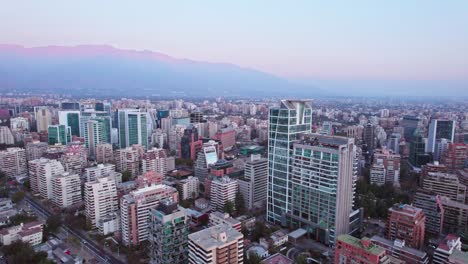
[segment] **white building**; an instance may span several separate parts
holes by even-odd
[[[460,237],[450,234],[446,236],[446,237],[438,246],[434,252],[433,261],[434,264],[443,264],[450,263],[446,260],[456,251],[461,251],[461,247],[462,245],[460,238]]]
[[[48,130],[48,126],[52,124],[52,116],[48,107],[46,106],[40,106],[34,108],[35,117],[36,121],[36,127],[38,132],[46,131]]]
[[[195,198],[198,197],[199,193],[199,179],[196,177],[190,176],[186,179],[184,179],[180,181],[177,185],[177,189],[179,190],[181,200],[184,200],[193,198],[193,194],[195,194]]]
[[[44,152],[46,152],[48,148],[48,144],[46,142],[34,141],[32,142],[27,144],[25,148],[26,148],[26,155],[27,161],[30,161],[41,158]]]
[[[42,198],[47,199],[52,199],[53,192],[52,189],[52,180],[54,176],[59,175],[65,173],[64,168],[60,162],[56,160],[52,160],[44,158],[40,158],[29,162],[29,179],[31,188],[34,193],[40,194]]]
[[[38,245],[42,243],[43,231],[43,224],[37,221],[19,225],[6,228],[0,230],[0,244],[5,245],[9,245],[14,242],[18,240],[28,243],[32,246]]]
[[[81,184],[80,175],[76,174],[71,174],[65,171],[65,173],[54,176],[52,180],[52,189],[53,195],[52,200],[56,206],[63,208],[78,204],[78,203],[82,202],[81,191]]]
[[[243,234],[230,226],[226,224],[221,224],[191,234],[188,236],[189,240],[189,264],[204,264],[227,263],[243,263],[243,251],[244,247],[243,242]]]
[[[114,161],[114,156],[112,144],[104,143],[100,144],[97,144],[96,147],[96,152],[95,159],[97,163],[110,163]]]
[[[2,144],[11,145],[15,143],[15,141],[12,133],[8,127],[6,126],[0,126],[0,144]]]
[[[370,183],[373,184],[380,186],[384,185],[385,183],[386,170],[382,160],[380,159],[371,167],[370,174]]]
[[[23,117],[17,117],[15,118],[11,118],[10,121],[10,127],[12,131],[29,131],[30,128],[28,119]]]
[[[244,178],[238,180],[239,186],[239,190],[242,194],[245,201],[246,207],[250,209],[256,205],[260,207],[264,206],[267,197],[268,179],[268,159],[262,159],[260,155],[251,155],[250,160],[245,163],[244,174]]]
[[[154,171],[160,174],[164,175],[166,174],[168,170],[167,165],[167,156],[165,150],[161,148],[152,148],[147,151],[143,154],[142,161],[142,173],[144,173],[150,171]]]
[[[26,154],[25,150],[21,148],[14,147],[12,148],[8,148],[4,151],[0,151],[0,169],[9,177],[23,176],[27,174]]]
[[[85,211],[86,217],[93,227],[99,227],[100,222],[105,225],[111,225],[105,221],[101,221],[116,214],[118,211],[118,205],[116,183],[115,178],[111,176],[104,177],[98,178],[96,180],[85,183],[85,195],[84,193],[85,201]],[[106,228],[101,225],[102,229],[105,230]]]
[[[97,166],[85,168],[83,176],[86,182],[90,182],[94,181],[99,178],[110,176],[114,177],[116,182],[116,184],[118,184],[122,182],[122,173],[118,172],[116,172],[114,164],[110,164],[109,163],[105,164],[98,164]]]
[[[212,212],[209,216],[209,225],[211,226],[215,226],[221,224],[226,224],[234,228],[238,231],[240,232],[242,227],[241,226],[241,221],[231,217],[229,214],[230,213]]]
[[[218,177],[212,180],[211,185],[211,201],[213,210],[218,211],[223,211],[225,205],[228,201],[235,202],[236,194],[238,190],[238,182],[232,179],[227,176],[221,176],[223,177]]]

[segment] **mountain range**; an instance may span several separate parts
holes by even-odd
[[[296,97],[301,96],[316,96],[324,92],[311,85],[296,83],[267,73],[230,64],[222,63],[214,63],[174,58],[165,54],[146,50],[141,51],[121,49],[103,45],[57,46],[35,47],[29,48],[18,45],[0,45],[0,93],[19,92],[38,94],[53,93],[80,96],[148,96],[176,97],[183,96],[197,97],[226,96],[257,97],[280,96]]]

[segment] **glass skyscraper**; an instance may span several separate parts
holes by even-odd
[[[118,120],[119,138],[119,142],[120,148],[125,148],[131,146],[135,144],[139,144],[148,149],[148,142],[147,119],[147,112],[141,112],[137,109],[118,109]]]
[[[61,125],[50,125],[48,128],[48,144],[51,145],[60,144],[65,145],[70,142],[71,142],[71,129],[69,126]]]
[[[269,129],[268,158],[269,162],[268,185],[267,216],[267,221],[279,224],[286,224],[286,214],[291,208],[291,197],[292,193],[291,182],[291,168],[293,149],[292,151],[293,144],[298,138],[298,134],[311,132],[312,114],[311,100],[282,100],[278,108],[271,108],[269,112]]]

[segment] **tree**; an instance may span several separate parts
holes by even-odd
[[[48,217],[46,221],[46,228],[47,232],[55,233],[62,224],[62,220],[61,215],[57,214],[53,214]]]
[[[231,215],[233,214],[234,210],[234,203],[231,201],[227,201],[224,206],[224,212],[229,213]]]
[[[22,201],[24,199],[25,193],[21,191],[19,191],[15,193],[12,196],[12,200],[14,203],[18,203]]]
[[[122,173],[122,182],[125,182],[130,181],[131,177],[132,177],[132,173],[130,171],[126,170],[123,172]]]
[[[252,240],[255,241],[259,241],[260,238],[265,237],[269,237],[271,234],[271,229],[270,231],[263,221],[256,221],[254,227],[252,231]]]
[[[260,264],[261,262],[261,257],[257,254],[254,252],[250,252],[244,259],[246,264]]]
[[[239,190],[236,194],[235,200],[236,210],[237,215],[242,215],[244,214],[246,210],[245,205],[245,201],[243,195]]]
[[[1,249],[8,263],[38,263],[45,264],[54,263],[47,259],[47,253],[42,251],[35,252],[32,247],[29,243],[23,242],[20,240],[18,240],[7,246],[3,246]]]
[[[296,258],[294,262],[296,264],[305,264],[309,263],[307,261],[307,256],[306,256],[303,254],[299,254]]]
[[[22,223],[28,223],[36,220],[38,218],[35,216],[30,216],[26,214],[20,213],[22,214],[17,214],[9,218],[11,224],[14,225],[18,225]]]

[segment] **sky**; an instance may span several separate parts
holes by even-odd
[[[278,1],[274,0],[242,1],[166,1],[144,0],[135,1],[105,0],[94,1],[90,0],[69,1],[57,0],[4,0],[0,8],[0,44],[20,44],[29,47],[55,45],[105,44],[120,48],[158,51],[176,57],[204,61],[230,63],[267,72],[290,79],[306,80],[468,80],[468,0],[440,1],[425,0],[359,1]]]

